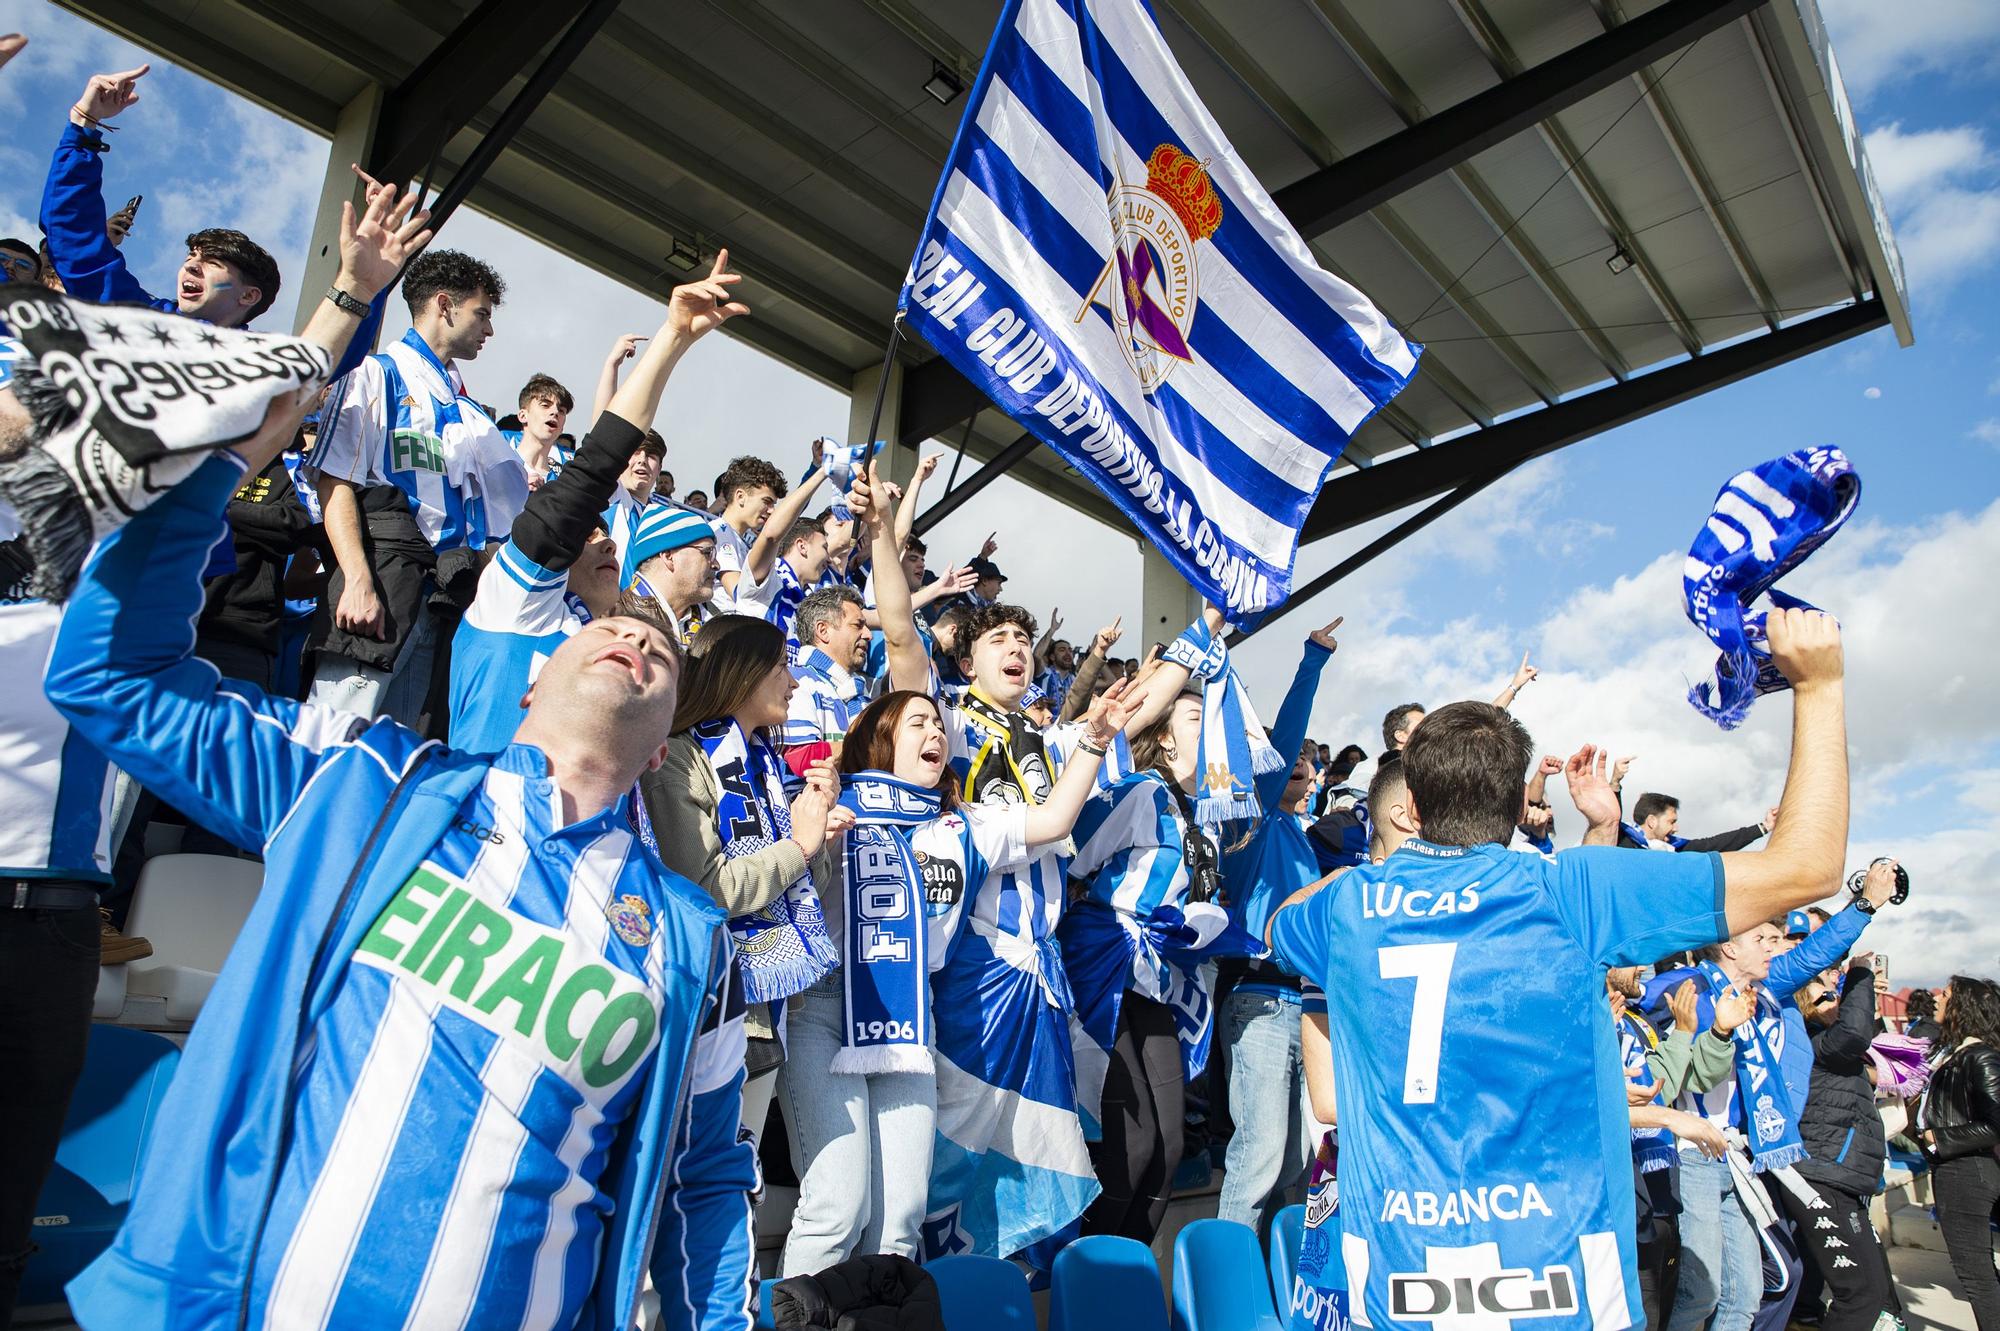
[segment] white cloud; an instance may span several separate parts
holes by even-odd
[[[1990,66],[2000,48],[2000,7],[1987,0],[1919,0],[1904,4],[1888,4],[1878,0],[1820,0],[1820,8],[1831,32],[1844,79],[1857,94],[1865,94],[1884,84],[1928,72],[1958,72]]]
[[[1979,422],[1968,431],[1968,436],[1976,440],[2000,447],[2000,418],[1988,418]]]
[[[1882,391],[1880,387],[1872,386],[1864,390],[1863,395],[1866,399],[1873,400],[1879,400],[1882,396]]]
[[[1892,122],[1866,134],[1867,153],[1885,197],[1913,290],[1939,293],[1988,265],[2000,252],[2000,187],[1996,187],[1995,158],[1980,127],[1970,125],[1906,132],[1900,123]]]

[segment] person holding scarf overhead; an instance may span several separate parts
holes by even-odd
[[[1222,908],[1219,839],[1208,829],[1228,817],[1258,817],[1259,802],[1248,776],[1285,768],[1245,703],[1216,629],[1200,622],[1169,647],[1166,660],[1196,661],[1207,686],[1178,695],[1162,718],[1133,738],[1134,772],[1092,801],[1079,820],[1071,875],[1088,888],[1059,931],[1063,964],[1073,992],[1079,1108],[1100,1130],[1090,1149],[1102,1192],[1081,1218],[1084,1234],[1117,1234],[1150,1244],[1159,1231],[1183,1149],[1185,1087],[1206,1065],[1215,970],[1210,957],[1263,955],[1265,947]]]
[[[819,762],[805,773],[803,788],[790,801],[777,742],[795,685],[783,632],[762,619],[726,614],[708,622],[690,650],[665,763],[640,782],[646,814],[667,867],[699,883],[728,913],[751,1045],[742,1124],[754,1135],[761,1135],[783,1054],[782,1002],[826,976],[839,962],[827,928],[817,884],[830,880],[831,863],[822,853],[829,837],[847,827],[852,816],[836,807],[838,792],[831,762]]]
[[[933,977],[937,1079],[937,1137],[924,1237],[927,1254],[963,1251],[1006,1257],[1059,1233],[1079,1218],[1099,1189],[1076,1113],[1076,1082],[1069,1028],[1070,992],[1053,936],[1068,900],[1066,843],[1047,845],[1016,868],[989,874],[981,890],[966,895],[963,924],[949,960]],[[1036,729],[1019,710],[1033,673],[1034,619],[1018,606],[991,606],[970,611],[956,628],[952,655],[972,685],[961,700],[939,703],[950,765],[966,803],[1045,804],[1068,762],[1087,758],[1088,731],[1078,723]],[[887,576],[875,582],[892,688],[936,691],[931,659],[916,631],[907,581]],[[1137,733],[1159,718],[1190,676],[1184,665],[1162,665],[1140,685],[1124,733]],[[849,507],[871,524],[876,568],[891,569],[897,562],[894,534],[869,496],[884,491],[873,472],[849,497]],[[1128,756],[1121,739],[1110,746],[1099,781],[1124,766]]]
[[[965,908],[992,875],[1027,863],[1039,847],[1065,839],[1096,783],[1097,770],[1132,707],[1123,687],[1099,699],[1084,721],[1085,738],[1046,801],[1039,804],[961,804],[938,706],[922,692],[894,691],[869,706],[855,721],[841,750],[842,805],[856,820],[844,838],[839,890],[826,896],[829,929],[841,947],[843,968],[793,999],[788,1017],[790,1048],[781,1082],[801,1188],[780,1267],[781,1277],[817,1272],[855,1255],[878,1253],[917,1256],[935,1138],[935,1070],[929,974],[945,964]]]

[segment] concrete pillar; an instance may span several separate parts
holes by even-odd
[[[1202,602],[1195,590],[1150,540],[1141,539],[1142,567],[1142,614],[1138,632],[1127,634],[1118,653],[1144,659],[1154,644],[1171,642],[1201,613]]]
[[[895,360],[889,366],[889,383],[875,437],[886,442],[878,452],[878,464],[887,479],[906,485],[916,469],[917,450],[903,447],[895,442],[900,434],[900,414],[903,384],[903,364]],[[864,443],[883,367],[877,363],[856,374],[851,382],[849,420],[846,438],[849,443]]]
[[[343,108],[337,121],[317,210],[305,268],[302,274],[286,274],[289,286],[294,280],[299,297],[294,332],[302,332],[322,295],[337,275],[339,264],[338,244],[343,202],[352,202],[358,211],[362,205],[362,185],[349,168],[351,163],[369,168],[384,93],[380,85],[370,83]]]

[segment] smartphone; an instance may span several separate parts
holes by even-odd
[[[130,198],[122,210],[129,215],[136,216],[136,212],[143,201],[143,194],[138,194]]]
[[[1886,953],[1877,951],[1874,955],[1873,971],[1876,978],[1884,987],[1888,987],[1889,971],[1889,959]]]

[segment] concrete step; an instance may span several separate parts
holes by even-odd
[[[1943,1254],[1946,1250],[1942,1233],[1927,1207],[1906,1204],[1891,1207],[1889,1213],[1890,1242],[1893,1247],[1914,1248]]]

